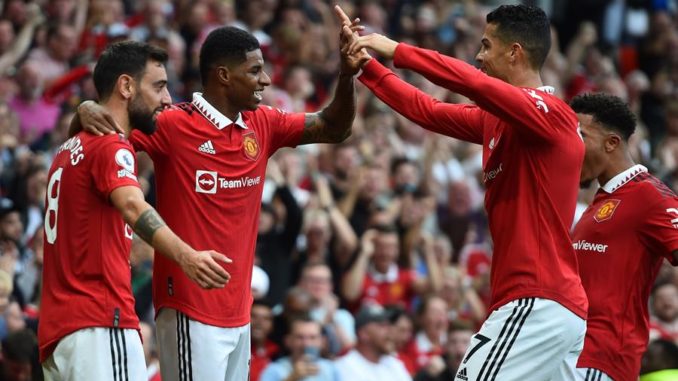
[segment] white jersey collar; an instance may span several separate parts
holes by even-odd
[[[612,193],[627,183],[636,176],[641,173],[648,172],[647,168],[644,165],[637,164],[618,174],[611,179],[604,185],[601,187],[604,191],[611,194]]]
[[[193,95],[193,104],[202,114],[208,120],[220,130],[234,123],[243,129],[248,129],[242,117],[242,113],[239,113],[236,121],[234,122],[224,115],[202,97],[202,93],[196,91]]]
[[[550,94],[554,94],[555,92],[555,88],[552,86],[541,86],[537,88],[537,90]]]
[[[398,266],[395,264],[391,264],[385,274],[383,274],[377,271],[371,263],[368,269],[370,275],[372,279],[376,283],[392,283],[398,280]]]

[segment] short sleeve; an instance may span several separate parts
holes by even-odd
[[[147,153],[152,158],[164,155],[168,152],[168,146],[169,146],[167,137],[170,133],[169,129],[173,127],[169,121],[171,118],[170,114],[177,111],[171,110],[160,113],[156,121],[156,130],[151,134],[146,134],[138,130],[133,130],[130,136],[130,142],[134,148],[134,150],[138,152],[142,151]]]
[[[645,224],[644,233],[649,239],[652,246],[656,251],[656,253],[668,259],[674,266],[678,266],[678,262],[671,253],[678,250],[678,198],[664,196],[654,207],[649,209],[649,214]]]
[[[283,147],[295,147],[301,140],[304,128],[305,114],[301,113],[288,113],[282,110],[268,106],[263,106],[261,109],[264,113],[267,125],[265,127],[268,133],[270,145],[269,156],[276,152],[279,149]]]
[[[102,138],[107,140],[92,153],[95,155],[92,164],[92,173],[93,181],[97,191],[105,197],[108,198],[111,192],[117,188],[124,186],[131,186],[140,187],[136,174],[136,157],[130,144],[116,135],[110,137]]]

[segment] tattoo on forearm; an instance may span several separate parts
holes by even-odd
[[[164,221],[157,212],[157,211],[151,208],[142,213],[137,220],[134,226],[135,233],[145,241],[150,244],[152,244],[152,239],[155,232],[167,224]]]

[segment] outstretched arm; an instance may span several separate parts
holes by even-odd
[[[337,14],[342,20],[342,54],[351,57],[350,64],[357,65],[364,70],[359,79],[365,85],[381,100],[402,115],[428,130],[474,143],[481,144],[483,135],[481,113],[477,107],[466,105],[457,105],[440,102],[432,97],[404,81],[371,57],[363,50],[367,46],[386,58],[393,58],[398,43],[381,35],[373,34],[361,37],[348,26],[348,17],[337,7]]]
[[[233,262],[222,254],[212,251],[196,251],[177,236],[166,224],[155,210],[145,200],[140,188],[133,186],[121,186],[111,192],[110,197],[111,202],[121,213],[125,222],[132,227],[137,235],[152,246],[159,252],[179,264],[188,277],[204,288],[208,289],[215,288],[223,288],[230,278],[230,274],[220,265],[216,261],[221,261],[225,263]]]
[[[573,115],[569,118],[561,116],[548,116],[551,107],[547,96],[532,89],[516,87],[499,79],[491,77],[474,67],[464,62],[437,52],[394,41],[380,34],[371,34],[363,37],[353,33],[349,38],[348,47],[343,47],[350,55],[361,49],[370,48],[387,58],[393,58],[395,66],[416,71],[434,83],[470,98],[481,108],[499,118],[506,120],[531,136],[539,137],[545,140],[551,140],[555,138],[553,129],[569,123],[572,127],[572,132],[576,131],[576,121]]]
[[[333,98],[329,105],[319,112],[306,114],[304,131],[299,144],[324,143],[340,143],[350,136],[352,124],[356,114],[356,101],[354,77],[360,69],[357,58],[342,52],[341,57],[341,67]],[[339,7],[335,5],[335,11],[342,21],[342,29],[344,25],[351,31],[357,31],[363,29],[358,24],[359,18],[351,22]],[[346,43],[346,37],[340,29],[339,34],[342,45]]]

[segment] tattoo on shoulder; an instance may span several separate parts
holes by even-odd
[[[317,143],[324,142],[326,139],[325,123],[319,113],[310,113],[305,115],[304,128],[302,139],[302,143]]]
[[[134,226],[134,230],[136,234],[140,236],[143,240],[152,245],[152,238],[156,231],[166,225],[164,221],[160,216],[155,209],[151,208],[143,212],[139,217],[136,222]]]

